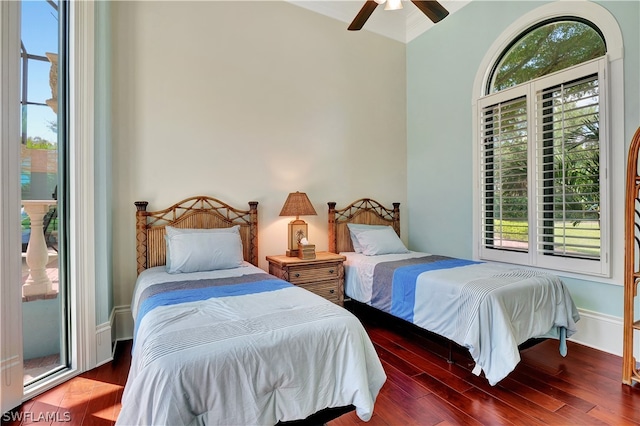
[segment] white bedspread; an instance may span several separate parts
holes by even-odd
[[[543,337],[561,338],[560,354],[565,355],[564,338],[570,336],[575,332],[579,314],[565,285],[557,276],[515,266],[486,262],[431,270],[419,273],[414,286],[405,301],[399,300],[394,292],[393,309],[389,308],[390,302],[381,305],[381,309],[407,320],[425,329],[443,336],[468,349],[476,364],[475,374],[484,371],[489,383],[493,385],[508,375],[520,360],[518,346],[530,338]],[[351,298],[376,307],[379,291],[374,288],[374,271],[379,263],[431,256],[425,253],[412,252],[406,255],[366,256],[354,253],[341,253],[347,257],[345,264],[345,293]],[[397,315],[400,310],[404,315]]]
[[[272,425],[278,422],[305,418],[323,408],[355,405],[357,416],[366,421],[371,417],[375,399],[386,377],[372,344],[358,319],[344,309],[298,287],[288,286],[277,290],[229,297],[217,297],[205,300],[156,307],[145,315],[137,327],[131,368],[123,396],[123,404],[117,425],[180,425],[184,424],[259,425]],[[168,275],[155,267],[140,274],[133,299],[132,312],[137,315],[140,296],[146,288],[163,280],[185,279],[187,274]],[[229,275],[265,273],[252,265],[228,271]],[[198,273],[200,278],[208,273]]]

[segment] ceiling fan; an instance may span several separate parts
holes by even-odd
[[[364,25],[377,6],[386,2],[385,10],[389,10],[402,9],[401,0],[367,0],[355,18],[347,29],[353,31],[360,30]],[[411,0],[411,2],[436,24],[450,13],[437,1],[433,0],[426,0],[422,1],[416,0]]]

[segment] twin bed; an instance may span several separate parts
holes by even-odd
[[[302,420],[319,424],[353,409],[364,422],[371,418],[376,397],[387,378],[373,346],[359,320],[347,310],[301,288],[268,274],[257,267],[258,253],[257,202],[249,202],[249,210],[237,209],[211,197],[192,197],[159,211],[146,212],[147,202],[136,202],[136,231],[138,276],[131,306],[135,321],[132,363],[117,424],[270,424]],[[399,239],[400,224],[399,203],[389,209],[371,199],[361,199],[340,210],[329,202],[329,251],[345,255],[345,290],[346,296],[443,336],[467,348],[476,363],[475,374],[483,372],[492,386],[506,376],[520,360],[518,345],[533,337],[552,337],[560,339],[560,353],[567,352],[564,340],[576,330],[577,311],[564,284],[555,276],[521,268],[455,259],[408,251]]]
[[[371,417],[375,399],[386,377],[372,344],[358,319],[346,310],[312,293],[266,273],[257,267],[257,203],[251,202],[249,210],[240,210],[210,197],[194,197],[182,201],[164,210],[147,213],[146,202],[137,202],[136,229],[138,274],[132,305],[135,322],[132,362],[117,423],[121,425],[264,424],[302,420],[318,423],[355,408],[357,415],[366,422]]]
[[[334,202],[329,202],[329,250],[346,256],[345,267],[345,296],[409,322],[421,328],[445,337],[468,350],[475,363],[474,373],[478,375],[482,371],[490,384],[494,385],[509,374],[520,360],[518,346],[533,338],[557,338],[560,342],[560,354],[566,355],[566,338],[575,332],[579,315],[567,288],[557,276],[517,266],[450,258],[407,250],[399,238],[400,228],[399,203],[394,203],[392,208],[386,208],[376,201],[364,198],[338,210]]]

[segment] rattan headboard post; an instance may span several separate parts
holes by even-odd
[[[328,202],[328,225],[329,251],[337,253],[344,251],[349,251],[353,249],[346,224],[351,223],[378,225],[388,225],[392,227],[399,237],[400,235],[400,203],[396,202],[392,203],[393,209],[387,208],[375,200],[367,198],[363,198],[354,202],[342,209],[336,209],[336,202]]]
[[[136,207],[136,239],[137,243],[136,245],[137,251],[136,255],[137,261],[137,273],[140,274],[147,266],[147,235],[146,220],[147,214],[146,209],[149,203],[145,201],[136,201],[134,203]]]
[[[328,215],[328,233],[329,243],[328,247],[330,252],[337,253],[336,236],[335,212],[336,202],[328,202],[328,208],[329,206]]]
[[[394,202],[392,203],[393,207],[393,227],[396,232],[399,237],[400,235],[400,208],[399,210],[400,203],[398,202]]]
[[[250,237],[251,245],[250,250],[250,262],[257,266],[258,264],[258,215],[257,211],[258,201],[249,201],[250,211]]]

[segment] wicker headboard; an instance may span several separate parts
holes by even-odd
[[[363,198],[352,203],[348,206],[342,209],[336,209],[336,202],[329,202],[328,221],[329,251],[336,253],[354,251],[347,225],[347,223],[352,223],[374,225],[388,225],[392,226],[396,233],[400,236],[400,203],[392,203],[394,208],[390,209],[385,207],[378,202],[368,198]]]
[[[181,201],[164,210],[146,212],[148,201],[136,201],[136,238],[137,274],[141,273],[145,269],[166,264],[165,225],[180,228],[197,228],[201,229],[224,228],[239,225],[245,260],[257,266],[258,262],[258,222],[257,209],[258,201],[249,201],[250,210],[242,210],[234,208],[214,198],[203,196],[196,196]]]

